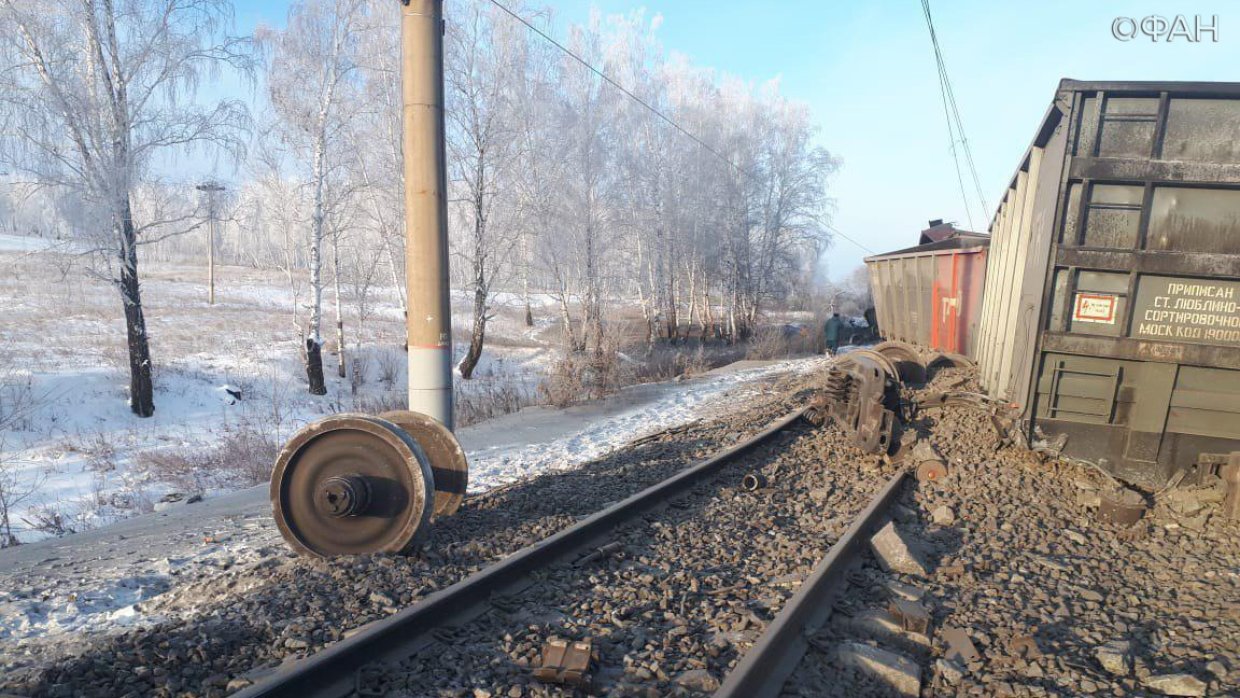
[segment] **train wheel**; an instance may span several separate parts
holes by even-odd
[[[302,553],[320,557],[381,552],[402,552],[421,539],[428,527],[436,490],[428,457],[414,439],[391,421],[360,415],[346,414],[329,417],[309,425],[294,435],[277,457],[270,488],[274,517],[281,534],[292,547]]]
[[[900,380],[907,384],[923,384],[927,379],[927,369],[917,349],[913,346],[901,341],[891,340],[880,343],[872,350],[883,355],[897,368]]]
[[[928,378],[932,378],[937,371],[944,368],[969,368],[975,365],[970,359],[960,354],[945,352],[935,352],[928,355],[925,362]]]
[[[896,364],[887,356],[870,349],[861,349],[849,353],[841,359],[841,365],[863,365],[863,360],[868,359],[880,368],[884,374],[893,381],[900,381],[900,375]]]
[[[464,451],[452,432],[435,419],[413,411],[397,410],[383,413],[379,417],[395,424],[407,432],[423,449],[430,461],[435,483],[435,498],[433,512],[435,517],[451,516],[458,510],[465,498],[468,481],[468,466]]]

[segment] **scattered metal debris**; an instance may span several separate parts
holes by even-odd
[[[916,441],[912,447],[905,447],[897,459],[898,461],[907,463],[914,467],[916,477],[919,482],[930,482],[944,478],[948,475],[947,465],[945,461],[929,441],[924,439]]]
[[[597,548],[576,561],[574,564],[577,567],[582,567],[615,554],[623,549],[623,544],[617,541],[613,541]]]
[[[945,463],[941,461],[924,461],[919,463],[915,472],[916,477],[919,482],[930,482],[939,480],[947,476],[948,472]]]
[[[742,480],[742,489],[748,492],[754,492],[758,490],[766,488],[768,484],[767,478],[761,473],[754,471],[746,474]]]
[[[980,411],[987,415],[992,426],[1000,440],[998,446],[1002,448],[1018,441],[1016,434],[1016,424],[1019,417],[1019,411],[1015,405],[979,393],[956,391],[932,392],[919,396],[915,403],[916,410],[931,410],[940,409],[950,405],[966,406]]]
[[[1147,508],[1146,500],[1136,491],[1126,488],[1118,488],[1111,491],[1101,493],[1099,506],[1096,515],[1099,520],[1125,526],[1136,524],[1143,516]]]

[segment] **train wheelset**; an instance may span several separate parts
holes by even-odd
[[[410,411],[394,411],[375,416],[351,414],[333,415],[306,426],[289,440],[277,457],[269,487],[274,519],[283,537],[297,552],[318,557],[372,553],[396,553],[408,550],[424,538],[432,517],[446,517],[456,512],[463,502],[469,477],[464,451],[450,430],[432,418]]]

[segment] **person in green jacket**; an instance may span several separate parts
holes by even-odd
[[[839,341],[840,333],[843,323],[838,312],[832,315],[825,323],[824,334],[828,351],[832,354],[837,353],[839,346]]]

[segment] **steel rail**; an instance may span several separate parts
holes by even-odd
[[[742,658],[712,698],[776,698],[808,650],[808,638],[823,626],[830,617],[837,595],[843,588],[847,573],[865,545],[869,535],[886,518],[886,509],[899,492],[907,474],[907,470],[902,470],[892,478],[853,522],[843,535],[831,548],[803,585],[782,609],[759,640]]]
[[[356,691],[358,671],[371,663],[400,661],[437,627],[460,624],[463,618],[473,618],[488,606],[492,597],[523,586],[521,581],[538,570],[606,538],[618,527],[682,494],[720,469],[727,461],[754,448],[799,420],[807,409],[803,407],[769,425],[760,433],[594,514],[572,526],[531,545],[389,617],[364,626],[359,632],[303,659],[280,667],[248,688],[234,694],[237,698],[342,698]]]

